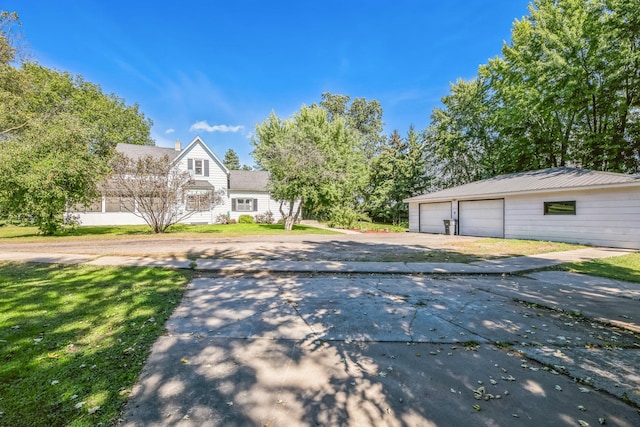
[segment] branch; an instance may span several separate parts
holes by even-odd
[[[16,130],[18,130],[26,126],[29,122],[30,121],[27,121],[20,125],[1,131],[0,132],[0,136],[7,134]]]

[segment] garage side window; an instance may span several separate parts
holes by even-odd
[[[576,201],[554,201],[552,202],[544,202],[544,215],[576,215]]]

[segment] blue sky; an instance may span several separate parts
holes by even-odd
[[[20,14],[24,40],[31,56],[45,66],[77,74],[124,99],[127,104],[137,103],[146,116],[153,120],[152,136],[159,146],[172,146],[176,138],[185,143],[200,135],[220,158],[229,147],[239,154],[241,162],[252,165],[250,139],[256,124],[265,119],[273,109],[280,117],[289,117],[303,105],[318,102],[325,91],[378,100],[384,109],[385,134],[397,129],[404,135],[412,123],[420,131],[428,125],[431,111],[449,91],[449,85],[457,79],[474,77],[480,64],[499,54],[504,41],[509,41],[513,21],[527,14],[528,0],[383,1],[379,0],[268,1],[262,0],[206,1],[36,0],[5,0],[0,7]]]

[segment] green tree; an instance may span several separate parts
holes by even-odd
[[[329,92],[324,92],[321,97],[321,101],[319,105],[327,111],[329,120],[332,121],[338,118],[342,118],[348,127],[356,131],[360,135],[365,153],[368,159],[372,159],[377,153],[385,138],[383,132],[384,123],[382,119],[383,111],[381,104],[376,100],[367,101],[366,98],[356,98],[351,101],[350,95],[333,94]]]
[[[504,153],[527,152],[530,160],[522,163],[539,167],[560,166],[570,163],[593,169],[623,172],[640,172],[639,152],[640,146],[630,130],[638,124],[638,107],[640,100],[640,32],[637,3],[632,7],[628,1],[608,0],[579,1],[575,0],[535,0],[530,8],[530,15],[514,24],[511,44],[504,47],[503,58],[492,61],[484,72],[492,78],[492,84],[502,104],[502,135],[515,143],[505,148]]]
[[[470,81],[459,80],[451,86],[451,93],[442,98],[443,108],[435,108],[431,116],[431,124],[424,133],[427,141],[425,148],[429,159],[429,168],[437,171],[437,180],[434,184],[439,188],[455,186],[495,175],[496,140],[497,136],[494,131],[495,107],[486,80],[478,78]]]
[[[386,222],[397,224],[408,219],[408,206],[402,201],[406,198],[425,192],[431,185],[431,176],[429,175],[427,157],[425,153],[425,138],[416,132],[412,125],[404,139],[396,130],[392,133],[378,156],[374,159],[367,200],[366,208],[372,218]]]
[[[238,155],[237,154],[233,149],[228,149],[225,153],[223,161],[223,163],[228,170],[240,170],[241,168]]]
[[[281,212],[285,221],[285,229],[291,230],[293,225],[300,217],[300,205],[318,215],[328,214],[332,208],[342,204],[349,204],[353,193],[363,185],[362,179],[364,162],[356,134],[349,129],[342,118],[329,119],[327,111],[316,106],[307,107],[303,106],[292,118],[283,120],[279,118],[273,112],[263,123],[256,125],[256,132],[252,143],[254,147],[253,155],[259,167],[270,172],[272,196],[281,202]]]
[[[96,184],[106,176],[108,169],[106,165],[117,143],[154,144],[149,135],[150,120],[146,119],[136,106],[128,106],[117,96],[103,94],[99,87],[71,74],[52,70],[32,62],[25,62],[18,66],[12,65],[10,60],[15,50],[5,48],[11,45],[5,29],[7,22],[17,20],[17,15],[2,13],[0,17],[0,49],[9,52],[0,63],[0,140],[4,144],[0,156],[0,209],[3,215],[32,219],[44,234],[52,234],[64,225],[64,213],[67,206],[86,202],[96,194]]]
[[[550,167],[572,165],[599,170],[633,173],[640,172],[640,16],[637,2],[625,0],[534,0],[529,6],[529,15],[514,22],[511,41],[503,46],[501,56],[480,67],[478,78],[470,82],[458,82],[452,86],[452,94],[442,99],[445,107],[434,110],[427,134],[430,141],[429,151],[434,154],[448,184],[454,184],[497,174]]]
[[[30,126],[14,138],[6,139],[0,152],[0,204],[3,214],[33,221],[44,235],[54,234],[64,223],[64,212],[69,205],[88,203],[95,195],[96,185],[106,172],[104,163],[90,151],[87,143],[88,133],[78,118],[68,113],[61,113],[45,120],[36,120],[31,122]]]

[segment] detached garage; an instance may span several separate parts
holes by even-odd
[[[640,249],[640,176],[601,172],[563,167],[504,175],[406,199],[409,206],[410,232],[445,233],[444,220],[456,220],[456,234],[464,235],[558,241],[603,246]]]

